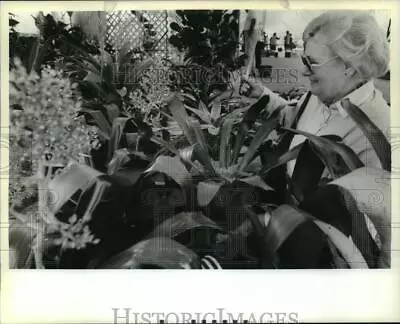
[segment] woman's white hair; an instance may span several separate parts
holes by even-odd
[[[369,13],[365,11],[346,11],[329,11],[317,17],[310,22],[303,33],[303,41],[305,46],[309,39],[320,33],[327,38],[327,43],[323,45],[329,46],[335,54],[339,57],[348,65],[354,68],[362,79],[366,80],[384,75],[388,71],[389,65],[389,45],[384,32],[379,26],[375,18]]]

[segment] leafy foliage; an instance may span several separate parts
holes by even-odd
[[[93,54],[79,45],[73,47],[63,32],[65,26],[50,23],[53,34],[60,28],[60,41],[71,46],[74,54],[63,53],[56,65],[63,68],[64,74],[43,67],[41,59],[51,52],[36,55],[30,66],[40,68],[41,76],[34,74],[15,75],[10,81],[13,85],[10,98],[18,99],[11,108],[18,117],[28,112],[34,121],[50,119],[72,124],[85,133],[88,126],[78,126],[74,118],[78,112],[84,116],[87,124],[96,126],[102,143],[101,150],[91,152],[94,161],[71,161],[66,159],[89,149],[90,140],[85,137],[80,148],[78,141],[56,145],[54,155],[63,159],[60,165],[46,161],[42,145],[33,159],[39,164],[37,177],[28,179],[38,187],[29,206],[12,205],[10,217],[14,220],[10,236],[12,267],[43,268],[92,268],[123,269],[153,268],[182,269],[195,268],[345,268],[390,267],[390,234],[387,213],[390,191],[384,181],[379,184],[373,176],[379,175],[386,180],[390,177],[390,145],[382,133],[355,107],[345,102],[344,107],[363,131],[377,153],[385,170],[374,170],[374,175],[369,174],[355,153],[335,135],[318,136],[280,125],[282,108],[270,113],[264,111],[270,97],[265,96],[250,104],[240,98],[234,110],[226,108],[226,100],[231,100],[234,92],[226,78],[219,79],[210,73],[219,63],[225,71],[234,68],[235,31],[237,12],[211,11],[178,11],[179,21],[171,24],[174,34],[169,41],[185,52],[189,68],[196,67],[209,78],[198,84],[194,78],[183,84],[174,78],[168,85],[154,85],[158,67],[151,61],[137,61],[128,46],[120,48],[111,55],[99,47]],[[367,196],[355,197],[353,183],[365,182],[360,187],[375,188],[384,195],[386,203],[371,210]],[[45,86],[34,90],[36,102],[50,111],[56,106],[65,109],[61,116],[46,115],[23,95],[26,84],[31,82]],[[291,180],[281,177],[279,187],[271,180],[287,162],[296,158],[296,166]],[[27,119],[13,119],[19,131],[13,139],[13,145],[20,145],[25,140]],[[295,134],[306,136],[306,141],[289,151],[281,149],[286,140]],[[48,136],[30,124],[29,135],[46,142]],[[131,82],[121,70],[127,66],[138,82]],[[286,94],[288,99],[297,99],[301,94],[296,89]],[[81,96],[70,94],[73,82],[77,83]],[[38,24],[45,36],[43,18],[39,17]],[[71,151],[56,151],[63,145],[71,147]],[[330,178],[321,178],[324,169],[329,170]],[[28,220],[32,214],[40,222]],[[18,226],[22,222],[27,230],[20,230]],[[50,134],[58,134],[50,123],[51,128]],[[64,82],[66,74],[72,82]],[[374,226],[379,235],[372,234]],[[34,173],[28,168],[28,177]]]

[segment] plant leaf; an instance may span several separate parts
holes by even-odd
[[[202,181],[198,183],[197,192],[197,198],[199,206],[203,207],[208,206],[210,202],[211,202],[218,192],[221,187],[223,186],[224,182],[218,182],[210,180],[205,180],[207,181]]]
[[[356,269],[365,268],[369,268],[363,257],[361,253],[351,240],[338,230],[332,226],[323,222],[318,220],[314,220],[314,223],[328,236],[331,241],[340,252],[351,268],[358,268]]]
[[[169,218],[155,228],[155,229],[147,238],[156,237],[167,237],[175,239],[179,235],[186,231],[191,230],[198,228],[205,228],[220,232],[224,232],[220,226],[200,212],[183,212]]]
[[[344,109],[356,123],[361,129],[363,133],[367,138],[371,144],[377,155],[382,165],[383,169],[387,171],[391,171],[391,146],[389,142],[383,133],[369,118],[360,108],[352,104],[349,99],[344,99],[346,100],[342,100],[342,105]]]
[[[358,168],[363,166],[363,164],[355,153],[347,146],[341,143],[338,143],[332,140],[332,137],[326,136],[318,136],[299,130],[292,129],[288,128],[281,128],[293,133],[302,135],[308,138],[312,143],[316,149],[316,152],[319,153],[321,158],[330,172],[333,178],[343,175],[344,174],[337,174],[337,162],[335,158],[335,154],[340,157],[349,171],[354,170]]]
[[[153,142],[168,150],[172,153],[176,155],[177,156],[181,155],[180,154],[179,150],[174,146],[170,143],[166,141],[163,140],[163,139],[153,135],[150,139]]]
[[[277,209],[273,210],[271,216],[270,220],[266,229],[266,238],[268,246],[268,249],[271,255],[275,255],[279,248],[282,244],[291,234],[299,225],[303,223],[309,219],[306,215],[300,212],[292,206],[286,205],[280,205]]]
[[[365,167],[356,170],[340,178],[336,179],[328,184],[338,186],[349,193],[353,198],[358,210],[362,213],[367,215],[375,227],[379,235],[380,241],[382,242],[380,262],[379,266],[385,268],[390,267],[391,235],[391,193],[390,182],[386,182],[390,177],[390,173],[385,170]],[[353,223],[356,226],[352,230],[357,230],[361,221],[354,220]],[[348,209],[353,217],[357,215],[347,206]],[[359,249],[362,250],[364,243],[359,243]]]
[[[190,107],[186,105],[185,104],[185,108],[197,115],[202,121],[208,124],[211,124],[211,120],[210,116],[208,112],[206,113],[198,109],[195,109]]]
[[[207,142],[205,138],[204,134],[201,128],[199,121],[197,120],[190,119],[189,121],[188,119],[188,126],[191,131],[195,134],[196,141],[201,147],[207,154],[208,151],[208,147]]]
[[[297,157],[295,167],[291,179],[291,190],[295,196],[297,201],[301,202],[308,195],[314,192],[317,188],[320,179],[323,173],[325,166],[323,162],[311,147],[310,148],[309,140],[306,140],[302,145],[299,153]]]
[[[136,244],[108,260],[98,268],[107,269],[127,269],[150,268],[177,269],[200,269],[200,262],[199,258],[195,253],[176,241],[165,237],[156,237],[142,241]]]
[[[226,118],[222,126],[221,133],[220,142],[219,157],[220,167],[223,168],[227,168],[230,166],[231,158],[230,153],[231,149],[230,145],[233,126],[236,120],[237,119],[231,118]]]
[[[73,195],[73,194],[79,190],[85,191],[91,186],[96,178],[97,178],[104,174],[84,164],[80,164],[72,163],[54,177],[48,184],[48,190],[57,198],[49,202],[48,209],[55,215],[60,209]]]
[[[261,98],[248,109],[245,113],[242,119],[238,133],[236,136],[235,141],[233,152],[232,161],[233,164],[236,164],[238,159],[241,148],[243,144],[243,140],[245,136],[253,125],[263,109],[265,108],[269,101],[269,97],[270,96],[266,95]]]
[[[275,115],[263,123],[258,129],[256,134],[252,141],[241,162],[239,168],[241,171],[248,165],[253,158],[259,148],[263,143],[268,136],[272,131],[272,130],[276,128],[279,122],[277,113]]]
[[[222,104],[220,100],[219,99],[215,99],[212,103],[212,107],[210,116],[212,121],[216,121],[220,116],[221,114],[221,108]]]
[[[265,183],[263,179],[260,176],[256,175],[254,176],[253,176],[245,178],[240,178],[239,181],[246,183],[252,186],[260,188],[266,191],[273,191],[274,189]]]
[[[301,143],[292,148],[291,150],[281,155],[268,154],[267,158],[266,156],[266,161],[263,165],[263,167],[261,171],[260,170],[260,175],[265,175],[271,170],[274,168],[278,167],[285,164],[290,161],[296,159],[301,149],[301,147],[303,143]]]
[[[179,99],[178,95],[174,95],[170,101],[169,102],[169,109],[172,115],[182,130],[191,145],[195,144],[196,140],[195,136],[190,130],[188,126],[188,123],[189,117],[180,98]]]
[[[108,149],[109,149],[108,154],[108,159],[111,160],[113,156],[115,151],[119,148],[119,144],[124,133],[125,126],[126,126],[128,122],[131,122],[131,119],[126,117],[118,117],[113,120],[112,127],[109,144]]]
[[[172,179],[178,184],[182,187],[187,186],[191,180],[191,176],[182,162],[181,162],[179,157],[159,156],[151,166],[144,172],[147,173],[158,172],[162,173],[166,175]]]
[[[111,124],[113,124],[114,120],[119,117],[120,113],[118,106],[115,104],[109,104],[104,106],[107,112],[108,117]]]

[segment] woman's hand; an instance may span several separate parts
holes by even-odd
[[[264,91],[264,88],[260,82],[250,78],[246,78],[246,79],[242,78],[239,91],[239,94],[243,95],[248,97],[257,99],[261,97]]]

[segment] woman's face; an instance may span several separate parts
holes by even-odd
[[[344,62],[337,58],[335,56],[328,46],[323,45],[325,42],[324,36],[317,34],[306,42],[304,53],[308,60],[312,64],[324,64],[320,66],[313,67],[311,72],[305,65],[304,68],[303,75],[309,78],[311,92],[318,97],[324,103],[329,104],[333,101],[341,98],[340,93],[346,88],[345,84],[347,81],[344,73],[345,69]]]

